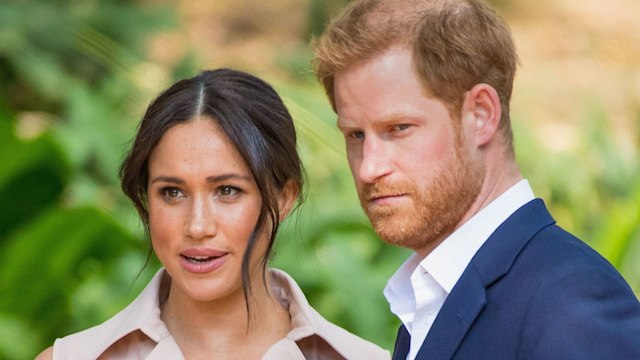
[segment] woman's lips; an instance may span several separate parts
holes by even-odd
[[[222,266],[226,261],[228,253],[223,251],[212,249],[189,249],[184,251],[180,255],[180,264],[188,272],[199,274],[211,272]]]
[[[227,252],[221,250],[209,248],[191,248],[185,250],[181,252],[181,255],[189,257],[219,257],[225,255]]]

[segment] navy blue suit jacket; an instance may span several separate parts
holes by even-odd
[[[421,360],[436,359],[640,359],[640,303],[626,282],[610,263],[581,241],[557,226],[541,199],[536,199],[519,209],[494,232],[476,254],[445,301],[417,356]],[[406,359],[410,339],[405,327],[399,329],[393,359]]]

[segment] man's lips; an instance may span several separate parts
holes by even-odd
[[[374,202],[379,202],[387,200],[390,200],[402,197],[408,195],[405,193],[399,193],[397,194],[377,194],[368,196],[369,201]]]
[[[363,184],[363,187],[359,189],[361,201],[368,206],[387,205],[392,205],[397,202],[402,201],[411,196],[414,188],[407,183],[375,183],[373,184]]]

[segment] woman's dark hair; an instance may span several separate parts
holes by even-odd
[[[272,225],[267,249],[261,260],[263,270],[266,268],[279,225],[279,215],[278,196],[290,180],[298,187],[298,205],[302,202],[303,173],[296,146],[296,134],[292,118],[279,96],[271,86],[259,78],[243,72],[227,69],[219,69],[211,71],[204,71],[192,78],[179,81],[160,94],[149,106],[140,124],[132,146],[121,166],[119,174],[123,191],[133,202],[149,234],[149,216],[147,200],[150,155],[166,131],[173,126],[203,116],[215,121],[234,145],[244,160],[261,195],[261,210],[256,224],[250,237],[242,262],[242,276],[243,288],[248,311],[250,293],[249,264],[261,232],[270,221]],[[263,271],[263,283],[266,279]]]

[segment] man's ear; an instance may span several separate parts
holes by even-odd
[[[278,196],[279,218],[281,222],[288,216],[292,209],[295,203],[299,193],[299,189],[297,184],[293,181],[289,180],[285,185],[282,190]]]
[[[474,140],[476,146],[481,147],[491,142],[497,132],[500,122],[502,111],[499,97],[496,90],[492,86],[482,83],[476,85],[466,92],[462,108],[463,117],[466,127],[471,129],[468,132]]]

